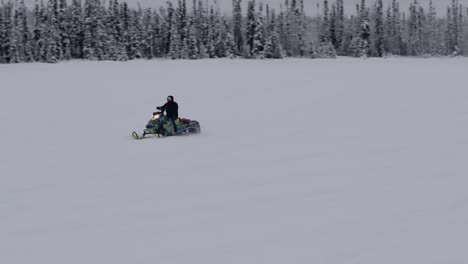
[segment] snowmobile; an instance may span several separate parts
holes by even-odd
[[[132,134],[133,138],[138,139],[143,139],[147,135],[152,135],[158,137],[164,137],[192,133],[200,133],[201,129],[200,125],[198,121],[181,118],[177,119],[173,122],[165,115],[161,112],[154,112],[151,118],[148,122],[141,136],[135,131]]]

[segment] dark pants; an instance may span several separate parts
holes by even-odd
[[[177,117],[169,117],[169,119],[171,122],[174,128],[174,132],[178,131],[177,130],[177,127],[175,123],[175,120],[177,120]]]

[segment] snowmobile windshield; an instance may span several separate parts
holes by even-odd
[[[151,119],[154,120],[155,120],[159,119],[161,115],[159,114],[155,114],[157,115],[153,115]]]

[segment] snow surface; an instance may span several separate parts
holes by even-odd
[[[466,264],[468,237],[468,92],[466,84],[468,59],[348,59],[326,60],[287,59],[275,61],[238,60],[97,62],[72,62],[53,65],[41,64],[0,65],[0,263],[11,264],[277,264],[291,263],[350,264]],[[180,105],[181,116],[198,120],[202,126],[202,134],[161,139],[133,140],[130,135],[133,130],[141,132],[152,112],[171,93]]]

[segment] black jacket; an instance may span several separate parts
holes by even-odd
[[[177,119],[178,117],[178,105],[177,103],[173,101],[170,101],[168,102],[162,106],[157,108],[163,112],[166,111],[166,113],[167,117],[173,120]]]

